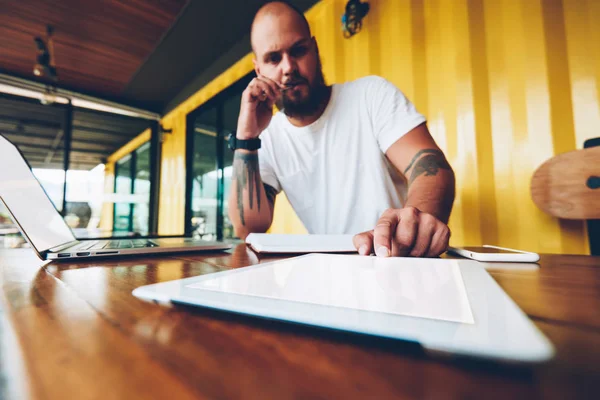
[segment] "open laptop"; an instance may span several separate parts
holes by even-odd
[[[98,240],[77,240],[52,203],[44,190],[33,174],[27,162],[16,146],[0,134],[0,199],[6,207],[23,235],[41,259],[48,260],[58,260],[79,258],[100,257],[142,254],[186,252],[216,250],[225,250],[231,248],[230,244],[219,242],[211,242],[186,238]]]

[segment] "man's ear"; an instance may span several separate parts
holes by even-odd
[[[317,55],[319,55],[319,51],[318,44],[315,37],[313,36],[312,35],[311,40],[313,45],[315,49]]]

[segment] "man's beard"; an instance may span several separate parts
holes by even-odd
[[[292,98],[284,91],[281,97],[276,103],[277,108],[283,112],[287,117],[301,117],[312,116],[319,110],[324,100],[328,95],[328,91],[324,81],[324,77],[322,71],[320,63],[317,67],[317,76],[312,86],[308,86],[308,95],[305,99],[295,100]],[[308,85],[308,80],[298,75],[292,80],[294,81],[304,83]]]

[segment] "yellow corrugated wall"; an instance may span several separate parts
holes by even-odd
[[[585,139],[600,136],[600,23],[600,1],[589,0],[373,0],[362,32],[348,40],[342,37],[340,22],[346,0],[323,0],[306,13],[318,42],[326,80],[330,83],[339,83],[372,74],[384,76],[401,88],[427,118],[432,134],[445,152],[457,175],[457,196],[450,224],[453,232],[452,243],[458,245],[487,243],[542,252],[588,253],[583,223],[560,221],[545,215],[533,205],[529,192],[530,177],[537,166],[555,154],[580,148]],[[165,117],[164,124],[175,129],[163,146],[163,173],[159,229],[161,233],[183,233],[185,126],[185,115],[252,69],[250,54]],[[283,198],[279,198],[273,230],[291,232],[304,230]]]
[[[112,231],[114,223],[114,203],[106,201],[102,203],[101,215],[100,217],[99,228],[106,231]],[[104,193],[114,193],[115,171],[115,162],[107,162],[105,166],[104,176]]]

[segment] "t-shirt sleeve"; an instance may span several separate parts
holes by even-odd
[[[404,135],[419,125],[425,122],[426,118],[416,110],[414,106],[398,88],[390,82],[383,78],[379,77],[369,77],[368,101],[370,102],[370,108],[374,131],[377,140],[380,148],[383,153],[387,151],[391,145]]]
[[[281,192],[281,186],[279,181],[277,178],[274,167],[273,154],[273,149],[272,144],[267,136],[263,133],[261,137],[262,141],[262,145],[258,152],[260,173],[263,183],[268,185],[276,189],[277,193]]]

